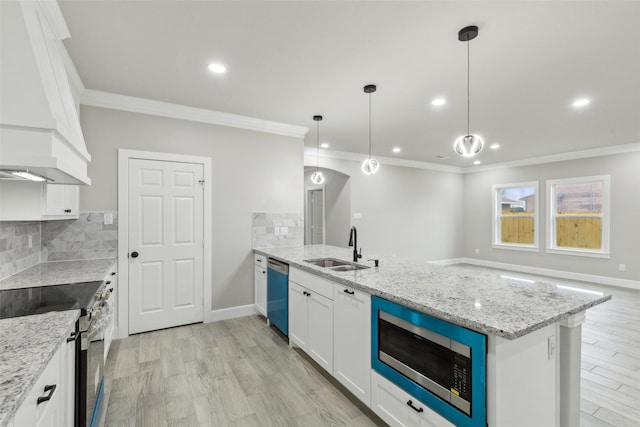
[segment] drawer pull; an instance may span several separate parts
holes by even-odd
[[[307,296],[311,296],[311,294],[309,292],[305,291],[303,291],[303,295]]]
[[[353,291],[347,290],[349,289],[344,289],[344,291],[343,292],[348,294],[350,295],[354,295],[355,292]]]
[[[70,209],[65,209],[64,212],[66,213],[70,213],[73,211]]]
[[[49,392],[47,396],[38,397],[37,402],[38,405],[51,399],[57,387],[54,383],[53,385],[46,385],[44,388],[45,393]]]
[[[418,408],[415,406],[413,404],[412,400],[408,400],[410,401],[407,401],[407,405],[409,406],[417,412],[420,413],[424,412],[424,409],[422,407]]]
[[[115,270],[114,272],[111,272],[111,276],[117,275],[116,274]]]

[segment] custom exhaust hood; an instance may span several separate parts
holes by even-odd
[[[87,165],[92,159],[87,151],[63,58],[62,40],[71,37],[58,4],[52,0],[25,1],[0,1],[1,32],[0,37],[0,87],[2,94],[0,98],[0,179],[32,179],[28,175],[18,176],[13,172],[25,172],[42,177],[47,181],[64,184],[91,184],[91,180],[87,175]]]

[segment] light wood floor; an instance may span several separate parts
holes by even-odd
[[[213,323],[193,325],[136,335],[113,343],[105,374],[105,413],[102,418],[106,426],[334,426],[370,426],[383,424],[369,410],[353,403],[307,359],[288,347],[280,335],[266,325],[262,317],[253,316]],[[581,423],[583,427],[640,426],[640,293],[608,288],[607,292],[613,294],[613,300],[589,310],[583,329],[581,408]]]

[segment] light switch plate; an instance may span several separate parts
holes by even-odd
[[[353,213],[353,218],[354,220],[358,220],[362,219],[362,213]]]
[[[104,216],[104,224],[107,225],[112,225],[113,223],[113,214],[109,213],[105,213]]]

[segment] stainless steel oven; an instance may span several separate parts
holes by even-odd
[[[372,365],[375,370],[457,425],[462,426],[486,426],[486,388],[485,383],[486,361],[486,336],[374,296],[372,302],[372,344]]]

